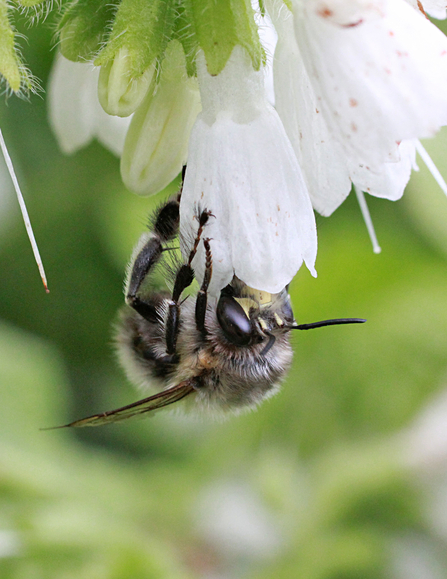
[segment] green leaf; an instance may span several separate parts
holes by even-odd
[[[186,0],[186,4],[199,46],[204,50],[209,74],[218,75],[223,69],[235,46],[240,45],[246,49],[251,58],[253,66],[257,71],[260,67],[263,59],[263,50],[260,42],[257,28],[254,17],[254,13],[249,0]]]
[[[69,4],[59,24],[61,53],[68,59],[74,61],[82,61],[91,60],[99,51],[107,36],[109,23],[113,18],[117,7],[106,0],[77,0]]]

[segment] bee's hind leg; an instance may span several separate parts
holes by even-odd
[[[204,243],[206,258],[205,271],[201,287],[197,295],[195,307],[195,320],[197,329],[204,338],[208,334],[205,325],[205,319],[207,307],[207,294],[212,275],[212,257],[210,245],[210,239],[206,238],[203,242]]]
[[[198,245],[199,245],[204,228],[209,218],[212,214],[207,210],[203,210],[198,217],[199,225],[195,240],[188,259],[188,262],[180,267],[175,278],[174,287],[169,305],[168,316],[166,322],[166,350],[168,355],[174,355],[176,352],[176,347],[179,330],[180,298],[184,290],[191,285],[194,279],[194,272],[191,264],[197,252]]]

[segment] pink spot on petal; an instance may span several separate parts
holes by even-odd
[[[350,98],[349,103],[351,107],[354,107],[358,106],[358,101],[356,99],[352,98]]]
[[[323,18],[330,18],[332,15],[333,17],[333,11],[327,7],[323,7],[317,11],[317,14]]]
[[[352,23],[348,23],[343,25],[341,25],[345,28],[355,27],[363,23],[363,19],[359,19],[358,21]]]

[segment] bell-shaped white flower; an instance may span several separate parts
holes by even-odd
[[[198,228],[197,214],[206,208],[212,213],[203,235],[211,239],[213,265],[210,292],[215,294],[231,280],[234,274],[254,288],[274,293],[282,290],[292,279],[304,260],[310,271],[315,275],[314,265],[317,248],[315,221],[305,182],[294,152],[277,113],[266,101],[262,71],[254,71],[250,60],[242,47],[235,47],[225,68],[218,76],[212,76],[207,72],[203,54],[197,59],[202,108],[191,133],[187,168],[181,201],[181,230],[184,254],[188,254]],[[199,249],[193,264],[197,277],[203,278],[205,259],[203,244],[199,244]]]
[[[341,144],[350,158],[356,160],[356,165],[365,165],[375,170],[386,160],[397,160],[397,143],[407,139],[433,136],[439,128],[447,122],[447,38],[427,19],[404,0],[293,0],[296,39],[319,105],[319,109],[324,116],[330,131]]]
[[[187,76],[185,58],[182,46],[179,41],[171,41],[163,61],[160,81],[158,85],[149,90],[144,100],[134,114],[126,139],[121,162],[121,174],[124,182],[129,189],[141,195],[149,195],[157,193],[169,184],[180,172],[187,159],[188,141],[192,126],[201,108],[197,80]]]
[[[70,154],[87,145],[94,137],[115,155],[119,156],[123,150],[125,136],[130,122],[130,118],[120,118],[108,115],[99,104],[97,93],[99,70],[88,63],[71,62],[60,54],[57,54],[51,72],[48,91],[48,113],[51,126],[61,148],[66,154]]]
[[[274,59],[275,104],[304,173],[313,206],[322,215],[328,216],[341,204],[351,191],[352,183],[359,189],[376,196],[394,200],[400,198],[409,179],[415,156],[414,144],[409,141],[402,142],[397,151],[397,160],[393,162],[384,162],[374,167],[359,162],[357,157],[351,157],[329,128],[306,69],[294,33],[293,16],[289,11],[282,9],[274,2],[267,2],[268,9],[278,33],[278,39]]]

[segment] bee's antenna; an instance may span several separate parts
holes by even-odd
[[[313,323],[305,324],[294,325],[288,326],[288,329],[306,330],[327,326],[334,325],[350,324],[355,323],[362,323],[366,322],[366,319],[356,318],[343,318],[339,319],[335,319],[325,320],[318,322]]]

